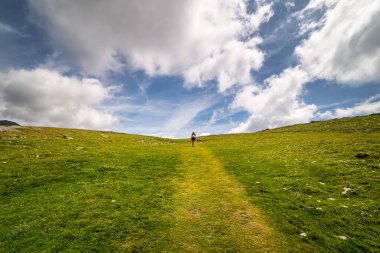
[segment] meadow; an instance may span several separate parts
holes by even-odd
[[[379,193],[380,189],[380,114],[361,117],[310,123],[247,134],[203,136],[193,149],[189,140],[176,140],[108,132],[52,128],[20,127],[0,132],[0,252],[255,252],[376,252],[380,247]]]
[[[268,222],[285,236],[291,247],[285,251],[312,252],[377,252],[380,247],[380,220],[379,216],[380,202],[380,115],[369,116],[311,123],[265,131],[253,134],[243,134],[208,137],[207,145],[222,163],[225,169],[245,187],[249,199],[252,204],[262,209]],[[299,235],[305,233],[305,238]]]
[[[75,252],[107,252],[117,250],[149,250],[157,238],[159,232],[168,228],[169,221],[162,218],[171,204],[171,196],[174,190],[170,180],[178,174],[177,165],[180,161],[180,155],[172,146],[177,143],[164,139],[113,133],[66,129],[42,128],[26,128],[18,128],[16,132],[1,132],[0,158],[1,170],[0,206],[1,210],[0,252],[54,252],[58,251]]]

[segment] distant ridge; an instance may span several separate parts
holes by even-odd
[[[321,121],[314,121],[307,123],[298,124],[271,129],[263,130],[264,131],[269,131],[274,133],[293,132],[339,132],[343,131],[348,132],[376,132],[380,131],[380,113],[375,113],[373,114],[360,116],[337,118]]]
[[[11,121],[5,120],[0,120],[0,126],[19,126],[19,124]]]

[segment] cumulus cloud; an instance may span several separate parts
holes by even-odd
[[[251,113],[249,119],[231,130],[232,133],[255,131],[292,124],[308,122],[313,116],[317,109],[315,105],[307,105],[302,101],[301,96],[303,85],[310,80],[309,75],[299,67],[285,69],[280,75],[272,76],[266,80],[264,88],[254,85],[244,87],[236,96],[231,106],[234,109],[243,109]]]
[[[297,47],[295,52],[299,59],[305,71],[318,78],[333,80],[347,84],[354,84],[359,85],[363,83],[378,80],[380,79],[380,38],[379,34],[380,30],[380,2],[371,0],[356,1],[354,0],[341,1],[331,0],[312,0],[301,13],[300,17],[304,22],[301,30],[311,31],[310,37]],[[326,9],[319,21],[312,18],[316,11],[321,11],[321,9]]]
[[[255,47],[262,41],[258,38],[254,38],[246,42],[236,41],[232,41],[223,46],[220,52],[211,57],[205,58],[205,60],[199,64],[192,66],[184,72],[185,85],[189,87],[195,86],[202,87],[207,81],[215,79],[218,80],[218,87],[220,92],[224,92],[236,84],[245,85],[252,82],[250,71],[253,70],[258,70],[261,66],[265,55]]]
[[[261,24],[268,21],[274,13],[268,1],[256,1],[257,6],[254,13],[247,12],[248,0],[185,0],[181,1],[167,0],[158,1],[146,0],[115,1],[69,0],[28,0],[32,20],[47,32],[58,52],[63,52],[58,56],[80,65],[85,72],[101,76],[109,71],[142,70],[149,76],[166,75],[178,75],[183,77],[185,87],[205,87],[209,81],[216,81],[220,93],[237,92],[230,107],[231,110],[244,110],[250,113],[250,117],[231,131],[240,132],[253,131],[309,121],[316,114],[317,106],[305,104],[301,97],[304,86],[311,80],[318,79],[336,80],[341,83],[355,85],[380,79],[380,41],[378,36],[380,29],[380,2],[371,0],[354,1],[324,0],[311,0],[305,8],[295,14],[300,22],[299,34],[306,37],[295,50],[300,66],[287,68],[282,73],[267,78],[262,85],[256,85],[252,79],[252,73],[261,69],[265,59],[265,52],[258,48],[265,38],[261,38],[258,32]],[[182,115],[188,112],[181,111],[166,122],[164,126],[179,131],[192,122],[187,119],[192,119],[210,105],[209,104],[192,105],[188,118],[183,119]],[[214,124],[224,114],[215,112],[208,124]],[[293,1],[287,1],[286,6],[290,10],[295,6]]]
[[[372,98],[351,108],[340,108],[322,113],[317,113],[316,105],[306,105],[301,98],[303,88],[310,81],[318,78],[337,81],[344,84],[357,85],[371,81],[380,80],[380,39],[378,35],[380,31],[380,2],[368,0],[361,1],[311,0],[305,8],[295,14],[300,21],[300,34],[309,36],[294,51],[300,62],[300,66],[286,69],[279,75],[272,76],[264,81],[264,89],[256,85],[245,86],[236,96],[231,106],[232,109],[242,109],[250,113],[248,120],[233,128],[231,132],[241,132],[254,131],[286,125],[307,122],[314,117],[327,118],[352,116],[378,112],[379,106],[378,97]]]
[[[149,76],[160,75],[183,75],[187,87],[203,86],[206,81],[217,80],[220,85],[219,90],[223,91],[236,84],[247,84],[250,80],[250,71],[260,69],[265,55],[256,46],[262,41],[259,37],[253,36],[257,31],[261,23],[268,21],[273,14],[271,6],[259,3],[255,13],[248,13],[247,8],[247,2],[243,0],[185,0],[181,1],[165,0],[161,1],[141,0],[129,0],[100,1],[84,0],[80,1],[70,0],[62,1],[40,0],[28,0],[33,20],[45,29],[56,45],[70,58],[81,65],[84,70],[97,75],[101,75],[108,71],[117,71],[127,67],[136,70],[144,70]]]
[[[338,108],[332,111],[327,111],[322,113],[318,113],[317,116],[322,119],[340,118],[345,117],[350,117],[364,115],[376,113],[380,113],[380,94],[378,94],[368,99],[363,102],[357,104],[352,107]]]
[[[33,70],[12,70],[0,74],[0,117],[12,119],[23,123],[37,125],[63,127],[71,127],[97,129],[109,126],[117,122],[117,117],[108,112],[103,111],[96,109],[103,101],[111,96],[112,90],[106,87],[97,79],[80,79],[76,77],[70,77],[62,76],[59,72],[38,68]]]

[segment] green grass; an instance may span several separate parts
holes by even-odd
[[[168,228],[170,221],[162,219],[164,213],[171,209],[170,197],[174,191],[172,179],[178,173],[177,166],[181,155],[172,147],[178,144],[169,140],[131,135],[75,130],[41,128],[40,130],[31,128],[23,128],[16,132],[1,132],[0,175],[1,179],[0,198],[1,219],[0,238],[0,252],[50,252],[55,251],[78,252],[108,252],[116,250],[139,250],[143,248],[149,250],[155,242],[157,232]]]
[[[286,236],[291,246],[290,251],[311,252],[376,252],[380,247],[380,221],[379,217],[380,199],[380,115],[320,122],[264,131],[260,133],[218,136],[212,136],[205,139],[207,147],[211,149],[227,171],[244,186],[252,204],[262,209],[269,222]],[[348,186],[353,189],[342,195],[343,188]],[[356,154],[369,154],[367,158],[357,158]],[[302,232],[307,233],[307,238],[299,237]],[[336,236],[346,236],[348,240],[341,240]]]
[[[0,252],[240,252],[376,252],[380,247],[380,212],[380,114],[370,116],[299,125],[249,134],[211,136],[202,138],[203,142],[191,149],[189,140],[171,140],[151,137],[103,132],[68,129],[23,127],[0,134]],[[342,194],[344,186],[351,188],[346,194]],[[300,233],[307,233],[307,238],[301,238]],[[345,241],[336,236],[347,236]]]
[[[188,147],[182,149],[184,159],[182,177],[177,182],[177,190],[173,198],[176,208],[171,215],[176,223],[164,236],[168,243],[164,248],[166,252],[275,252],[286,245],[284,238],[266,224],[259,210],[251,206],[245,197],[244,188],[235,180],[228,175],[220,164],[207,149],[200,145],[195,148]]]

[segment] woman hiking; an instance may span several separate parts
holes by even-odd
[[[194,132],[192,132],[191,136],[192,146],[193,148],[196,140],[196,133]]]

